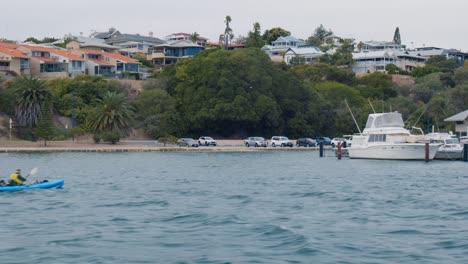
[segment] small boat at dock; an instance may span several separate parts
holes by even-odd
[[[448,160],[459,160],[463,159],[463,148],[460,144],[459,140],[455,137],[447,133],[429,133],[424,136],[425,139],[422,142],[438,143],[441,144],[435,155],[435,159]]]

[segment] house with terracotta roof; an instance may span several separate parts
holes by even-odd
[[[56,49],[47,47],[19,44],[18,50],[27,55],[30,59],[30,71],[33,76],[45,78],[60,78],[71,77],[84,74],[85,67],[84,66],[84,60],[78,56],[66,50]]]
[[[151,60],[154,65],[162,67],[166,65],[176,64],[181,59],[192,57],[204,50],[204,47],[193,42],[188,40],[179,40],[164,44],[156,45],[148,50],[147,60]]]
[[[29,57],[19,51],[15,49],[0,46],[0,72],[2,76],[11,76],[13,77],[21,75],[30,75],[29,62]],[[14,46],[9,46],[12,47]]]
[[[140,64],[137,60],[122,55],[118,53],[98,51],[97,50],[79,49],[73,49],[69,51],[78,56],[85,61],[85,75],[98,75],[108,77],[116,77],[123,78],[127,73],[136,74],[140,74]]]

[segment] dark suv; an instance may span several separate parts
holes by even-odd
[[[331,145],[332,143],[330,138],[328,137],[317,137],[316,141],[318,146],[319,145],[321,144],[319,143],[323,143],[323,145]]]
[[[314,140],[310,138],[299,138],[298,140],[297,138],[296,145],[298,147],[302,146],[307,147],[315,147],[317,146],[317,142]]]

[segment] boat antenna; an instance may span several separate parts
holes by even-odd
[[[376,113],[376,112],[370,100],[370,98],[368,98],[368,101],[374,113]]]
[[[420,115],[414,124],[415,125],[418,123],[422,116],[425,112],[426,111],[422,111]]]
[[[349,110],[352,117],[356,126],[357,126],[357,128],[360,134],[362,134],[362,133],[358,124],[353,114],[351,109],[348,104],[346,99],[345,98],[345,102],[348,109]],[[374,112],[375,114],[375,111]]]

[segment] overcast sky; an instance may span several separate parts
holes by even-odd
[[[395,27],[400,27],[402,42],[409,47],[432,46],[461,49],[468,52],[468,29],[466,18],[468,11],[468,0],[322,0],[250,0],[236,0],[232,1],[214,0],[81,0],[77,1],[57,0],[21,0],[17,1],[3,1],[0,5],[0,38],[4,38],[21,41],[30,36],[41,38],[47,36],[60,38],[69,33],[87,36],[93,31],[106,31],[110,27],[115,27],[123,33],[138,33],[146,36],[151,30],[156,37],[163,38],[167,35],[177,32],[197,33],[216,42],[220,33],[224,32],[224,21],[226,14],[232,17],[232,25],[235,35],[246,35],[254,22],[259,22],[263,30],[278,26],[291,31],[293,36],[304,39],[311,35],[316,27],[321,24],[335,32],[337,36],[351,37],[357,40],[392,40]]]

